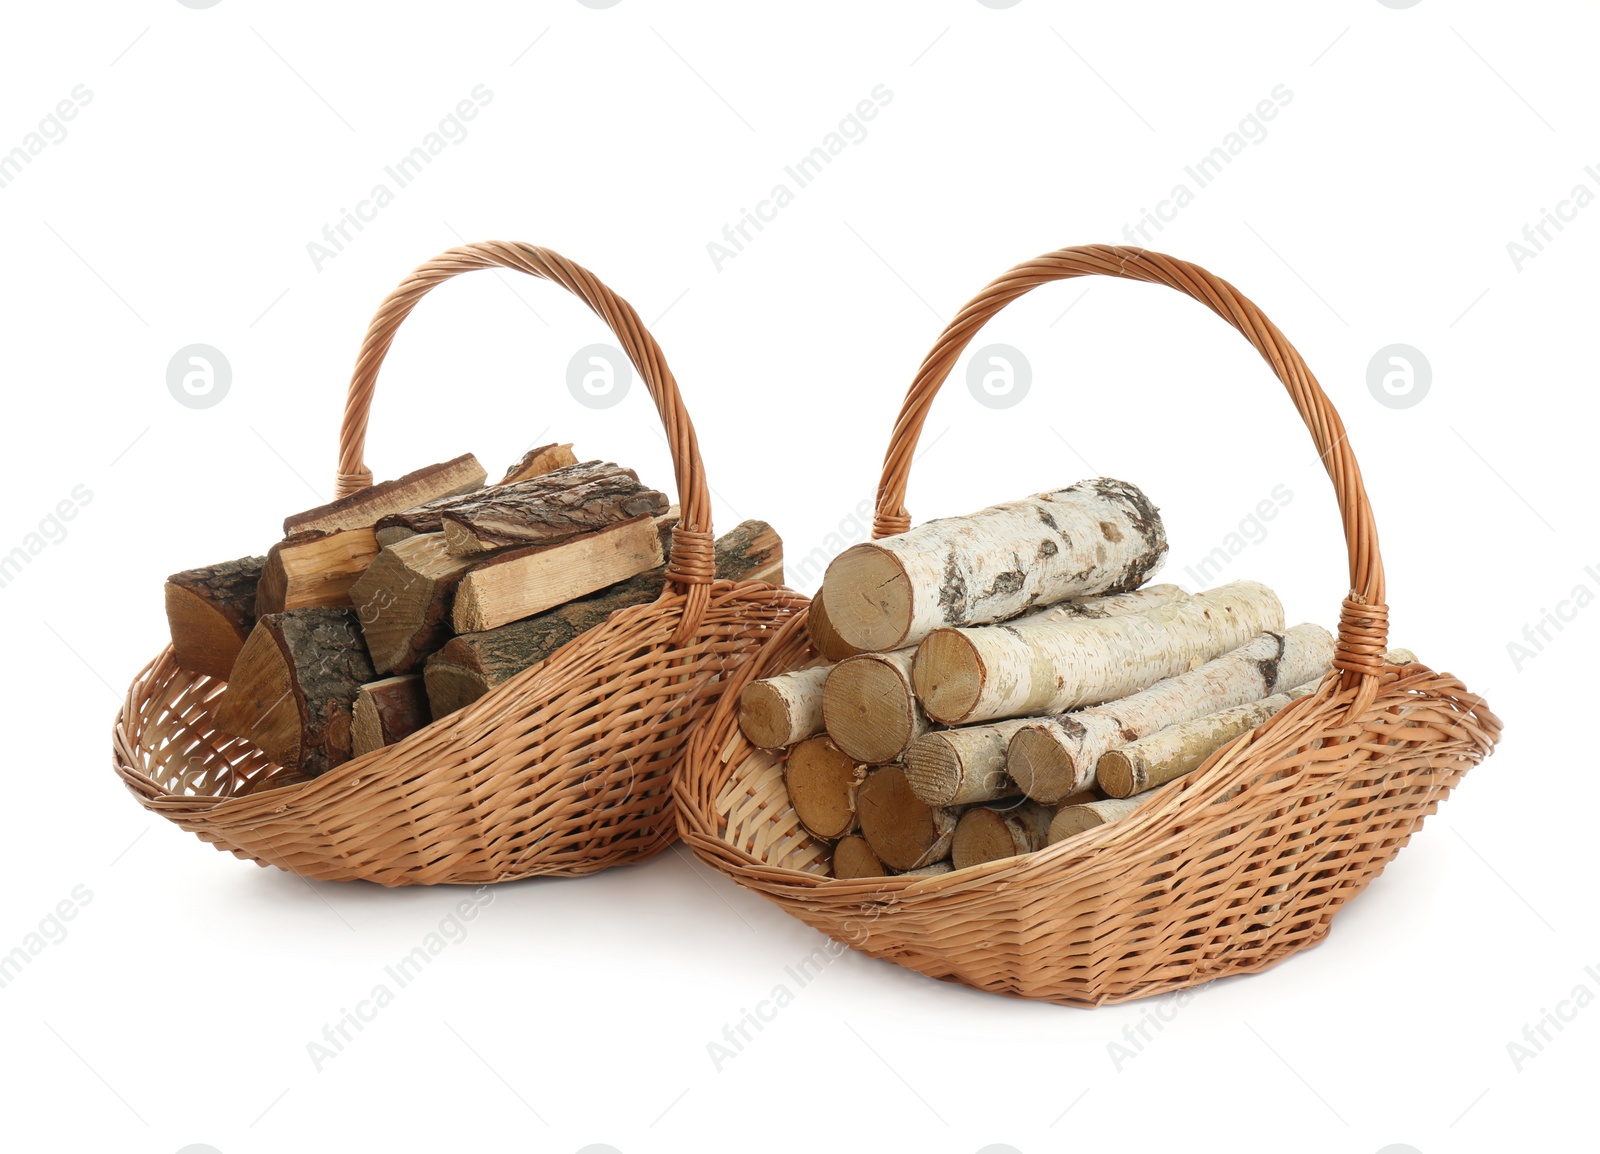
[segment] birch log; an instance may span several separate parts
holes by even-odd
[[[935,628],[1002,621],[1034,608],[1082,595],[1124,591],[1140,587],[1162,563],[1168,545],[1158,511],[1142,492],[1125,482],[1102,478],[958,517],[933,521],[896,536],[851,547],[830,563],[822,584],[829,619],[844,641],[864,651],[884,652],[915,644]]]
[[[832,876],[841,879],[871,878],[888,876],[888,871],[864,838],[858,835],[843,837],[834,847],[832,857]]]
[[[1151,789],[1198,769],[1211,755],[1237,737],[1265,723],[1293,701],[1315,692],[1323,680],[1320,676],[1290,690],[1189,721],[1169,725],[1148,736],[1103,754],[1097,763],[1096,776],[1099,787],[1113,798],[1124,798]],[[1403,665],[1416,661],[1410,650],[1396,648],[1385,653],[1386,664]]]
[[[1050,824],[1047,835],[1047,844],[1053,844],[1095,827],[1121,820],[1133,812],[1149,795],[1142,794],[1124,799],[1106,799],[1083,804],[1063,807],[1056,813]]]
[[[857,797],[860,786],[867,780],[869,770],[841,751],[828,737],[820,736],[801,741],[790,750],[784,768],[784,779],[791,805],[802,824],[815,836],[831,840],[853,833],[857,827]]]
[[[823,685],[834,666],[821,665],[750,683],[740,695],[739,721],[743,734],[754,744],[766,749],[781,749],[820,733],[824,728],[823,705]]]
[[[1048,804],[1093,785],[1097,763],[1104,753],[1151,734],[1164,727],[1257,700],[1324,675],[1331,666],[1334,644],[1331,635],[1319,625],[1301,624],[1281,634],[1269,632],[1227,654],[1122,699],[1026,724],[1011,738],[1006,769],[1027,796]]]
[[[996,723],[929,732],[913,741],[903,757],[910,786],[920,799],[929,805],[948,806],[998,800],[1019,796],[1022,792],[1005,769],[1009,742],[1021,728],[1035,720],[1024,718]]]
[[[914,677],[918,696],[931,717],[947,724],[964,724],[1008,717],[1044,715],[1123,697],[1236,648],[1265,631],[1283,629],[1283,607],[1272,590],[1256,582],[1240,581],[1195,595],[1192,599],[1155,605],[1147,610],[1090,618],[1047,612],[1005,624],[934,631],[918,646]]]
[[[901,766],[887,766],[871,774],[857,792],[857,805],[861,834],[884,864],[897,871],[915,870],[943,859],[949,853],[958,816],[955,810],[929,806],[917,799],[911,790]]]
[[[1046,846],[1053,810],[1032,801],[1010,807],[977,807],[966,811],[958,821],[953,839],[951,855],[954,868],[958,869],[1033,852]]]
[[[808,613],[807,626],[813,646],[827,661],[835,663],[858,654],[861,650],[845,642],[838,634],[827,615],[821,590],[812,599]]]
[[[824,684],[823,705],[825,727],[836,744],[852,757],[867,764],[884,764],[898,759],[910,744],[928,729],[928,721],[912,690],[911,673],[914,651],[910,648],[891,653],[863,653],[834,665]]]
[[[1112,798],[1127,798],[1197,770],[1213,753],[1241,735],[1264,723],[1297,698],[1313,693],[1320,683],[1320,679],[1261,700],[1164,727],[1150,735],[1104,753],[1096,764],[1097,785]]]

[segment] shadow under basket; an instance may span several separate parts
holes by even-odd
[[[503,266],[550,279],[578,295],[608,323],[651,391],[671,448],[681,507],[661,598],[620,611],[474,702],[393,745],[343,763],[314,780],[272,763],[254,744],[219,731],[213,716],[223,682],[177,668],[170,646],[136,677],[114,724],[113,758],[116,771],[141,804],[224,851],[317,880],[369,880],[385,885],[498,882],[536,875],[579,875],[644,858],[668,846],[676,835],[669,782],[693,728],[704,721],[735,676],[807,602],[800,594],[761,582],[713,581],[708,489],[694,432],[665,359],[633,309],[586,270],[543,248],[494,241],[450,250],[419,268],[384,303],[367,334],[351,385],[341,437],[340,496],[372,482],[362,458],[373,385],[396,328],[427,290],[462,271]]]
[[[1378,875],[1466,771],[1486,757],[1500,736],[1501,721],[1455,678],[1419,664],[1388,666],[1382,568],[1369,504],[1339,417],[1290,343],[1229,284],[1186,262],[1137,249],[1094,246],[1062,250],[1021,265],[990,285],[959,314],[925,361],[898,420],[879,491],[875,538],[905,531],[911,520],[903,505],[908,469],[928,406],[974,333],[1003,305],[1042,282],[1097,273],[1164,284],[1194,296],[1242,331],[1276,370],[1312,432],[1339,495],[1351,560],[1351,588],[1340,617],[1335,670],[1315,692],[1215,753],[1200,769],[1155,792],[1130,816],[1028,854],[935,876],[836,879],[828,875],[828,847],[805,832],[789,804],[778,756],[750,745],[737,728],[737,701],[744,684],[816,661],[802,614],[730,686],[711,716],[693,735],[674,785],[681,836],[701,859],[837,941],[927,975],[998,993],[1083,1007],[1127,1001],[1267,968],[1326,937],[1334,914]]]

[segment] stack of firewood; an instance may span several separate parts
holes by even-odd
[[[796,815],[810,833],[833,844],[832,873],[842,878],[942,872],[1023,854],[1127,816],[1152,793],[1201,766],[1212,753],[1314,689],[1330,670],[1335,645],[1328,631],[1312,623],[1285,628],[1283,608],[1271,589],[1247,580],[1191,595],[1172,585],[1146,585],[1168,549],[1157,508],[1133,485],[1103,478],[950,519],[846,550],[831,564],[809,613],[813,642],[828,662],[750,684],[739,700],[742,732],[755,745],[783,752],[785,784]]]
[[[175,661],[184,669],[227,681],[214,715],[223,731],[252,741],[275,762],[307,778],[392,743],[469,704],[623,608],[649,603],[660,595],[677,512],[662,493],[643,485],[633,471],[600,461],[577,462],[569,443],[531,449],[495,486],[470,453],[285,519],[283,539],[265,554],[178,573],[167,580],[166,603]],[[782,542],[766,523],[749,520],[715,542],[717,578],[782,582]]]

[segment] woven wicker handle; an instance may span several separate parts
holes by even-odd
[[[580,297],[611,329],[649,389],[665,430],[673,463],[681,516],[673,536],[666,578],[684,588],[690,599],[676,637],[683,641],[696,629],[709,601],[709,587],[714,575],[709,493],[696,436],[673,375],[660,348],[632,306],[586,269],[550,250],[518,242],[478,242],[450,249],[417,268],[386,298],[369,326],[351,379],[341,431],[336,494],[344,497],[373,483],[364,459],[366,432],[377,376],[399,327],[428,291],[461,273],[486,268],[507,268],[550,280]]]
[[[1338,413],[1295,348],[1256,306],[1225,281],[1189,262],[1138,248],[1096,245],[1062,249],[1018,265],[982,289],[945,329],[919,369],[896,422],[879,484],[873,536],[877,538],[907,531],[912,520],[903,503],[910,469],[926,416],[940,388],[975,333],[1007,304],[1041,284],[1087,275],[1104,275],[1165,285],[1194,297],[1240,331],[1269,363],[1285,387],[1310,432],[1334,486],[1342,516],[1349,559],[1350,594],[1343,602],[1334,664],[1350,683],[1361,677],[1375,677],[1383,668],[1388,635],[1384,574],[1373,515],[1357,463]]]

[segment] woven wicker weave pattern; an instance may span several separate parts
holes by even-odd
[[[734,706],[743,684],[814,660],[803,615],[788,623],[757,663],[742,672],[708,721],[695,732],[675,783],[681,833],[698,856],[825,933],[880,958],[986,990],[1074,1005],[1093,1005],[1144,997],[1233,974],[1259,971],[1323,939],[1337,910],[1377,876],[1465,771],[1488,754],[1500,735],[1500,720],[1456,679],[1418,664],[1387,667],[1383,570],[1371,510],[1342,422],[1296,350],[1258,309],[1227,283],[1186,262],[1136,249],[1096,246],[1062,250],[1022,264],[989,285],[959,313],[924,361],[895,426],[878,491],[875,537],[904,531],[912,522],[903,502],[912,457],[928,408],[972,336],[998,309],[1039,284],[1094,273],[1164,284],[1195,297],[1241,331],[1273,367],[1313,436],[1338,496],[1349,554],[1351,591],[1341,609],[1335,671],[1316,692],[1216,753],[1200,770],[1159,791],[1132,816],[1031,854],[940,876],[840,881],[825,874],[825,848],[804,833],[788,804],[778,764],[739,734]]]
[[[372,482],[363,460],[366,424],[378,372],[399,324],[430,289],[462,271],[503,266],[549,279],[577,294],[610,325],[649,388],[668,436],[682,509],[662,597],[652,604],[626,609],[468,707],[387,748],[359,757],[308,783],[268,761],[256,748],[215,728],[213,710],[221,683],[177,669],[169,647],[134,679],[113,732],[115,770],[142,804],[225,851],[316,879],[368,879],[385,885],[494,882],[538,874],[577,875],[647,857],[675,837],[669,781],[689,733],[710,711],[733,676],[805,605],[804,597],[763,583],[712,581],[708,490],[694,430],[663,354],[630,306],[586,270],[545,249],[498,241],[453,249],[419,268],[385,301],[369,329],[353,376],[341,436],[338,482],[341,496]]]

